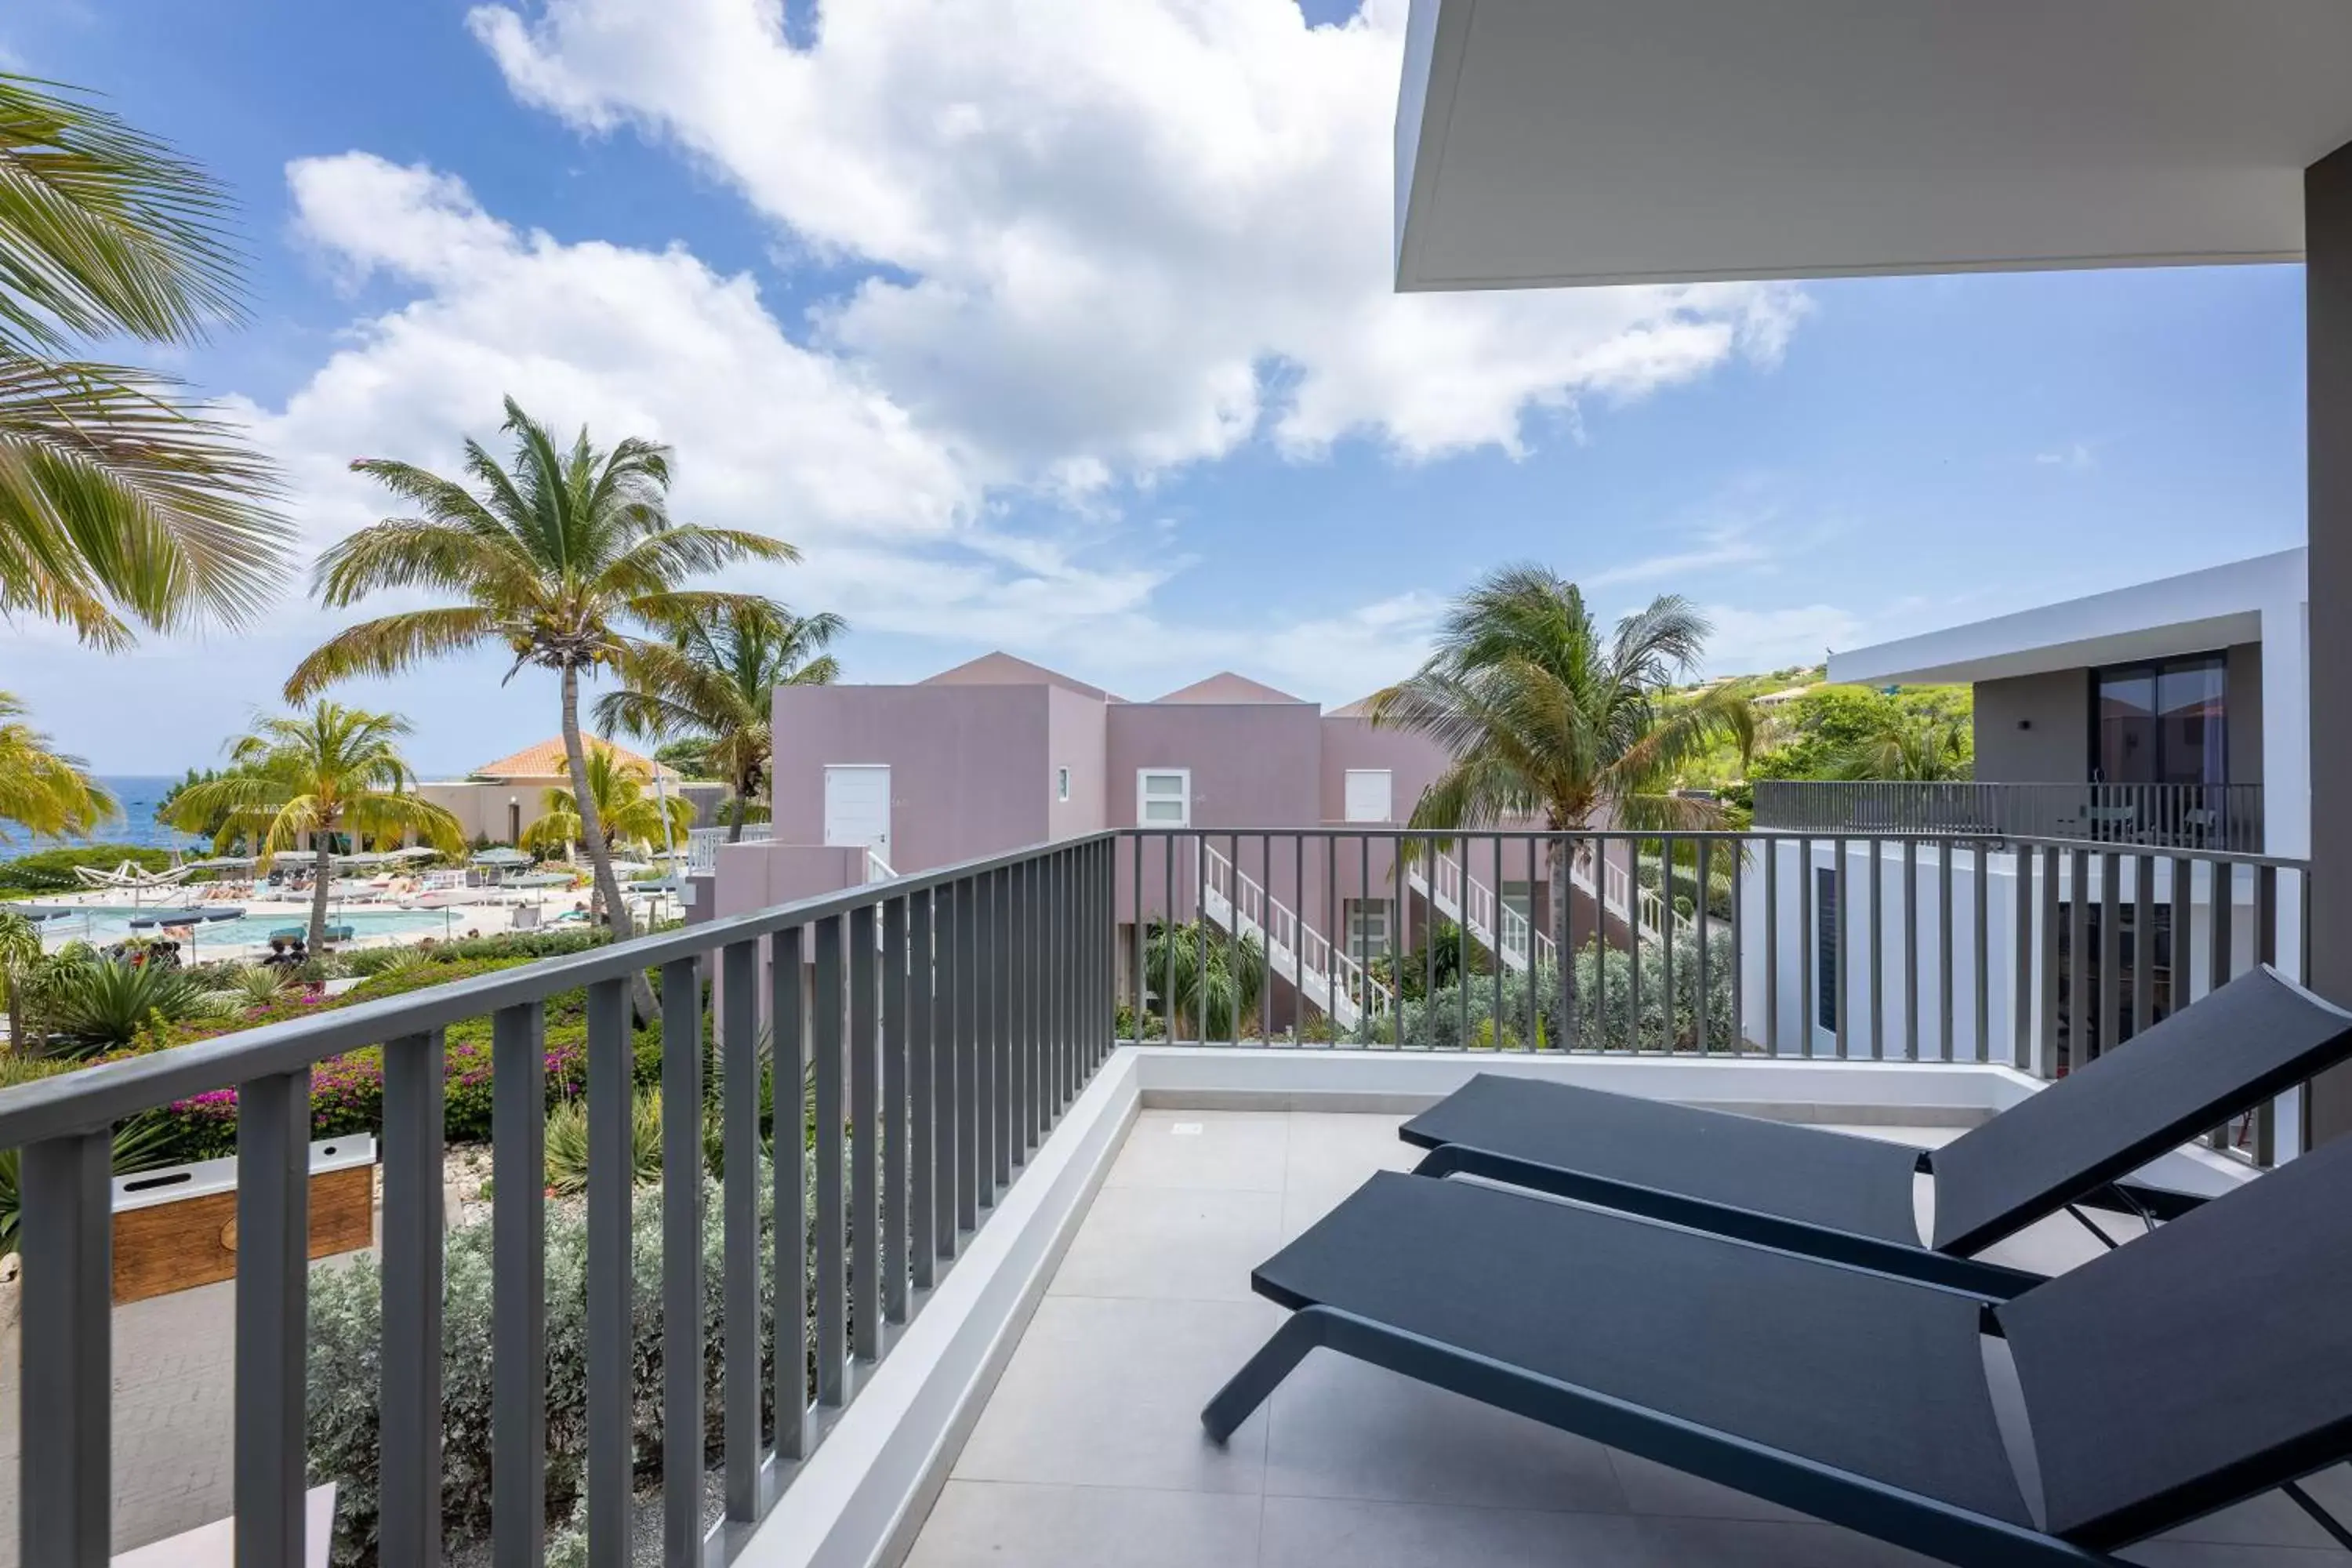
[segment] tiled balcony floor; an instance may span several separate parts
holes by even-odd
[[[1222,1450],[1202,1435],[1198,1409],[1282,1321],[1282,1311],[1249,1294],[1248,1270],[1381,1168],[1410,1168],[1412,1152],[1396,1139],[1394,1116],[1152,1110],[1135,1125],[913,1547],[909,1568],[1451,1568],[1470,1564],[1544,1564],[1572,1568],[1857,1568],[1927,1560],[1326,1352],[1314,1353]],[[2282,1497],[2237,1507],[2128,1554],[2151,1568],[2334,1568],[2348,1559]],[[2011,1243],[2004,1259],[2050,1269],[2090,1255],[2096,1244],[2063,1219]],[[2352,1503],[2352,1477],[2338,1469],[2313,1488],[2339,1512]],[[1883,1128],[1856,1130],[1925,1142],[1950,1134]]]

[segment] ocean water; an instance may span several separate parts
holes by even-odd
[[[101,826],[88,840],[37,840],[28,847],[49,847],[57,844],[89,842],[201,851],[208,847],[202,839],[163,825],[155,819],[156,807],[177,779],[166,776],[131,775],[93,775],[94,780],[114,795],[121,807],[122,816]]]

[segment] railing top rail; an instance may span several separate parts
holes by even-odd
[[[1117,836],[1108,830],[1038,845],[590,950],[302,1018],[261,1026],[0,1089],[0,1148],[14,1148],[58,1136],[90,1131],[203,1092],[298,1069],[351,1051],[434,1030],[588,984],[624,978],[785,929]]]
[[[2293,858],[2202,847],[1979,831],[1945,832],[1925,827],[1901,831],[1857,827],[1796,827],[1759,825],[1744,829],[1639,829],[1618,826],[1553,830],[1537,826],[1423,829],[1372,824],[1335,826],[1287,827],[1235,826],[1128,827],[1108,830],[1116,837],[1283,838],[1377,839],[1447,844],[1456,840],[1589,843],[1752,842],[1759,838],[1938,843],[2039,848],[2091,849],[2117,854],[2307,870],[2308,860]]]

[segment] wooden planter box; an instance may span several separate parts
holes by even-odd
[[[233,1279],[236,1266],[236,1162],[228,1158],[116,1177],[113,1185],[112,1300],[118,1305]],[[373,1171],[377,1151],[373,1137],[362,1135],[314,1142],[310,1148],[309,1256],[314,1259],[373,1246]]]

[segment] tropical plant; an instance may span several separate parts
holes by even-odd
[[[287,684],[289,699],[299,700],[347,675],[399,673],[427,658],[489,645],[513,656],[507,678],[530,664],[560,675],[562,730],[572,786],[604,907],[617,937],[632,932],[593,803],[579,717],[580,677],[614,665],[652,637],[668,638],[695,619],[729,608],[777,610],[759,595],[683,588],[688,579],[749,561],[797,561],[793,547],[761,534],[672,521],[665,502],[671,474],[668,448],[641,438],[625,438],[607,453],[593,446],[584,428],[567,449],[509,397],[504,427],[515,443],[510,468],[469,439],[464,468],[480,492],[416,467],[386,459],[360,459],[353,468],[372,476],[418,514],[384,520],[345,538],[320,556],[314,591],[330,607],[350,607],[378,590],[431,590],[461,602],[380,617],[346,628],[302,660]],[[632,992],[638,1014],[650,1016],[650,993],[640,976]]]
[[[462,848],[462,833],[452,813],[413,794],[414,775],[396,745],[411,728],[404,719],[320,700],[304,713],[264,719],[227,748],[232,766],[224,775],[181,790],[173,819],[185,828],[217,821],[216,847],[240,837],[255,847],[263,870],[275,858],[310,840],[314,872],[308,942],[315,952],[324,946],[331,889],[332,845],[338,832],[386,839],[412,834],[438,848],[453,852]]]
[[[25,1055],[29,1042],[31,988],[44,956],[42,938],[33,922],[18,913],[0,908],[0,1010],[5,1013],[11,1055]]]
[[[1568,888],[1569,832],[1591,826],[1597,816],[1612,826],[1637,829],[1701,829],[1723,826],[1722,807],[1714,800],[1677,795],[1669,785],[1677,767],[1723,737],[1753,733],[1753,710],[1746,699],[1724,688],[1666,703],[1667,689],[1698,663],[1710,626],[1685,599],[1664,595],[1604,634],[1575,584],[1538,565],[1499,569],[1475,585],[1448,610],[1432,655],[1413,676],[1372,696],[1370,722],[1432,737],[1452,759],[1414,805],[1409,824],[1415,828],[1471,828],[1532,816],[1555,835],[1548,843],[1550,886]],[[1553,899],[1554,942],[1566,948],[1568,899]]]
[[[184,973],[151,963],[135,964],[99,959],[63,965],[49,984],[44,1004],[50,1045],[58,1053],[82,1058],[131,1046],[146,1032],[166,1030],[170,1026],[220,1016],[221,1005]]]
[[[739,841],[746,811],[766,789],[772,766],[773,692],[779,686],[830,684],[839,676],[838,661],[824,650],[846,629],[841,616],[828,613],[802,616],[772,606],[730,605],[688,619],[667,643],[645,642],[625,650],[619,663],[625,689],[601,696],[594,709],[598,727],[608,735],[617,730],[656,742],[688,737],[698,740],[700,766],[733,786],[729,842]]]
[[[1145,955],[1147,984],[1160,1000],[1164,1016],[1171,1017],[1170,1037],[1199,1039],[1236,1038],[1252,1022],[1266,983],[1267,963],[1264,944],[1256,935],[1238,938],[1197,921],[1173,924],[1155,921],[1148,933]]]
[[[14,842],[5,826],[11,822],[41,836],[58,837],[85,834],[120,813],[114,798],[87,777],[81,759],[51,751],[49,738],[25,721],[25,706],[9,693],[0,691],[0,843]],[[7,458],[5,430],[0,430],[0,530],[5,530],[5,489]]]
[[[210,997],[220,1006],[239,1011],[270,1005],[282,999],[290,984],[284,969],[258,963],[239,964],[209,992]],[[410,952],[414,949],[394,949],[398,952]]]
[[[26,613],[63,623],[93,647],[119,647],[131,641],[131,623],[171,630],[202,620],[248,623],[270,597],[288,558],[291,527],[269,504],[278,487],[274,472],[229,420],[189,396],[184,384],[148,371],[66,357],[81,342],[118,339],[185,346],[239,317],[237,256],[223,226],[230,210],[223,189],[198,167],[80,95],[20,76],[0,75],[0,616]]]
[[[544,1132],[545,1183],[548,1190],[560,1195],[577,1196],[587,1189],[590,1140],[587,1105],[584,1100],[570,1100],[558,1104],[548,1113]],[[660,1090],[647,1089],[634,1096],[630,1116],[630,1158],[633,1184],[646,1185],[661,1180],[663,1135]]]
[[[572,792],[557,787],[545,791],[541,816],[522,828],[519,848],[541,851],[583,841],[587,820],[597,823],[603,834],[602,848],[607,853],[618,847],[681,842],[692,826],[696,812],[691,803],[675,795],[661,795],[648,790],[645,769],[618,760],[607,746],[591,749],[587,770],[593,811],[583,814]]]
[[[1969,779],[1973,771],[1972,727],[1969,721],[1941,712],[1893,710],[1874,728],[1850,742],[1832,757],[1832,775],[1843,779],[1937,783]]]

